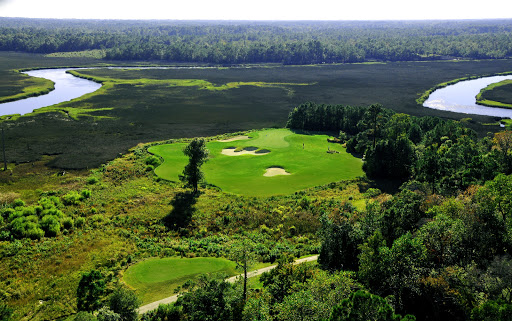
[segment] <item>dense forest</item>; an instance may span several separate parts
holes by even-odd
[[[209,22],[147,21],[43,20],[0,18],[0,50],[39,53],[69,52],[99,49],[105,52],[104,59],[123,60],[149,60],[232,64],[255,63],[312,64],[375,61],[404,61],[452,58],[483,59],[508,58],[512,56],[512,20],[423,21],[369,22]]]

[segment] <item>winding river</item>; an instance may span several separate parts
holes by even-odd
[[[45,69],[28,71],[24,73],[30,76],[49,79],[55,83],[55,89],[48,94],[0,104],[0,115],[23,114],[31,113],[36,109],[53,105],[74,99],[95,91],[101,87],[101,84],[88,80],[76,77],[66,73],[65,71],[80,68],[66,68],[62,69]]]
[[[101,84],[88,80],[76,77],[65,72],[68,70],[81,69],[93,69],[91,68],[73,68],[51,69],[32,70],[24,73],[30,76],[49,79],[55,83],[55,89],[48,94],[0,104],[0,115],[23,114],[30,113],[36,109],[53,105],[74,99],[95,91],[101,87]],[[495,83],[507,79],[512,79],[512,75],[506,76],[495,76],[463,81],[457,83],[434,91],[424,103],[424,107],[460,113],[494,116],[506,118],[512,118],[512,109],[507,109],[481,106],[476,104],[476,96],[481,89],[492,83]],[[156,68],[160,69],[179,68],[184,67],[142,67],[145,69],[151,69]],[[126,67],[105,67],[108,68],[128,68]],[[127,67],[140,69],[140,67]]]
[[[482,88],[484,88],[493,83],[496,83],[506,79],[512,79],[512,75],[505,76],[494,76],[462,81],[446,87],[435,90],[423,104],[424,107],[460,113],[483,115],[507,118],[512,118],[512,109],[489,107],[476,104],[476,96]]]

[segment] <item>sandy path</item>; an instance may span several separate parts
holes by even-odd
[[[169,297],[153,302],[143,306],[139,307],[138,313],[141,314],[157,309],[160,304],[167,304],[172,303],[177,301],[178,295],[174,295]],[[276,265],[272,265],[270,266],[249,272],[248,273],[248,278],[254,277],[260,275],[265,272],[268,272],[278,266]],[[318,259],[318,255],[312,256],[300,259],[294,261],[294,265],[303,263],[308,262],[315,261]],[[242,277],[242,273],[238,275],[226,279],[227,282],[233,283],[238,279],[236,278]]]

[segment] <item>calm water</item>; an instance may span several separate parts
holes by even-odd
[[[66,73],[66,70],[70,70],[72,68],[67,68],[65,69],[46,69],[29,71],[24,73],[34,77],[46,78],[52,80],[55,84],[55,89],[48,94],[0,104],[0,115],[21,114],[26,114],[31,112],[36,109],[49,106],[74,99],[84,95],[95,91],[101,87],[102,85],[85,79],[78,78]]]
[[[481,106],[476,104],[476,96],[482,88],[484,88],[490,84],[498,82],[507,79],[512,79],[512,75],[506,76],[495,76],[463,81],[457,83],[434,91],[424,103],[423,106],[430,108],[461,113],[494,116],[506,118],[512,118],[512,109],[497,108]]]
[[[0,104],[0,115],[23,114],[30,113],[36,109],[53,105],[74,99],[95,91],[101,87],[101,85],[92,81],[76,77],[66,73],[67,70],[88,69],[96,69],[99,67],[88,67],[86,68],[74,68],[52,69],[46,69],[29,71],[24,73],[30,76],[44,78],[51,80],[55,83],[55,90],[45,95],[27,98],[22,100]],[[197,69],[216,68],[214,67],[178,66],[173,67],[161,66],[163,67],[100,67],[110,69]]]

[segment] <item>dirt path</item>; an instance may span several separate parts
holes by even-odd
[[[143,306],[139,307],[138,313],[141,314],[157,309],[160,304],[167,304],[172,303],[177,301],[178,295],[174,295],[169,297],[153,302]],[[254,277],[260,275],[265,272],[267,272],[277,267],[277,265],[274,265],[252,271],[248,273],[248,278]],[[318,255],[314,255],[316,256],[312,256],[300,259],[294,261],[294,265],[303,263],[308,262],[315,261],[318,259]],[[238,278],[242,276],[242,274],[240,274],[226,279],[227,282],[234,283]]]

